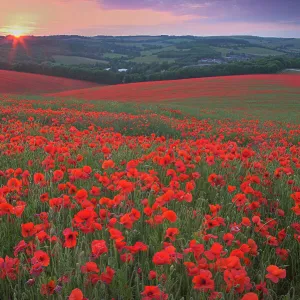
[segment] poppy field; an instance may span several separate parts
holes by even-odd
[[[39,94],[60,92],[70,90],[78,89],[91,88],[99,85],[85,81],[75,80],[57,77],[35,74],[24,73],[16,72],[12,71],[0,70],[0,94],[28,94],[35,95]]]
[[[231,97],[238,100],[247,95],[249,97],[259,94],[266,95],[274,95],[275,93],[286,94],[296,94],[299,98],[300,78],[298,74],[272,74],[270,75],[255,75],[229,76],[205,78],[200,78],[177,80],[135,83],[101,87],[97,88],[72,90],[51,94],[51,96],[62,97],[69,97],[87,100],[105,100],[137,102],[152,102],[171,101],[191,99],[196,99],[202,97],[212,97],[216,99],[227,97]]]
[[[1,299],[13,300],[42,299],[99,300],[161,299],[184,300],[209,299],[242,300],[275,299],[288,300],[300,298],[300,125],[296,118],[293,122],[266,120],[264,112],[273,108],[270,99],[263,104],[267,105],[260,118],[253,118],[252,111],[246,109],[234,118],[211,118],[211,114],[202,107],[201,119],[173,106],[154,106],[150,103],[129,105],[125,103],[78,100],[56,97],[50,99],[1,96],[0,113],[0,283]],[[286,115],[288,110],[298,104],[291,100],[282,105],[281,114]],[[288,80],[290,91],[297,94],[297,80]]]
[[[205,78],[201,78],[167,81],[147,82],[78,89],[46,94],[46,96],[63,99],[67,98],[71,99],[92,100],[101,102],[114,101],[126,103],[138,103],[141,105],[163,105],[168,107],[169,109],[178,110],[196,117],[205,118],[224,119],[222,118],[238,119],[243,118],[271,120],[294,122],[298,120],[298,116],[300,92],[300,74],[281,74],[230,76]]]

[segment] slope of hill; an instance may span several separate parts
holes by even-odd
[[[10,71],[0,70],[0,93],[11,94],[35,94],[52,93],[65,91],[69,90],[89,88],[94,87],[100,86],[94,83],[82,81],[50,76],[40,75]]]
[[[172,81],[149,82],[128,84],[119,85],[88,89],[81,89],[52,94],[48,96],[67,97],[89,100],[111,100],[115,101],[150,102],[169,101],[193,99],[207,97],[222,98],[235,97],[242,98],[246,96],[251,97],[260,95],[290,93],[294,92],[300,97],[300,77],[296,75],[280,74],[282,75],[255,75],[233,76],[206,78],[189,79]]]

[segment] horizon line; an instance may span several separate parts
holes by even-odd
[[[21,37],[53,37],[62,36],[60,37],[66,36],[73,37],[71,36],[82,37],[90,38],[101,37],[200,37],[198,38],[205,37],[246,37],[263,38],[267,38],[288,39],[300,39],[300,37],[293,37],[271,36],[263,36],[242,34],[236,35],[171,35],[167,34],[153,35],[149,34],[149,35],[145,34],[127,35],[106,35],[102,34],[96,35],[92,35],[70,34],[61,34],[39,35],[33,35],[29,34],[27,35],[21,35]],[[14,36],[13,34],[3,35],[0,32],[0,37],[7,37]]]

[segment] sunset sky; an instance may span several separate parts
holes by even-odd
[[[64,34],[95,35],[139,35],[143,34],[152,35],[168,34],[173,35],[238,35],[242,34],[266,36],[300,37],[300,0],[8,0],[0,1],[0,34],[5,35],[14,33],[19,34],[44,35]]]

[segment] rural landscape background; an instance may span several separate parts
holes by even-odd
[[[300,300],[300,26],[298,1],[214,0],[209,2],[188,0],[137,1],[51,0],[45,2],[12,0],[0,6],[0,300],[68,299],[73,300],[167,300]]]

